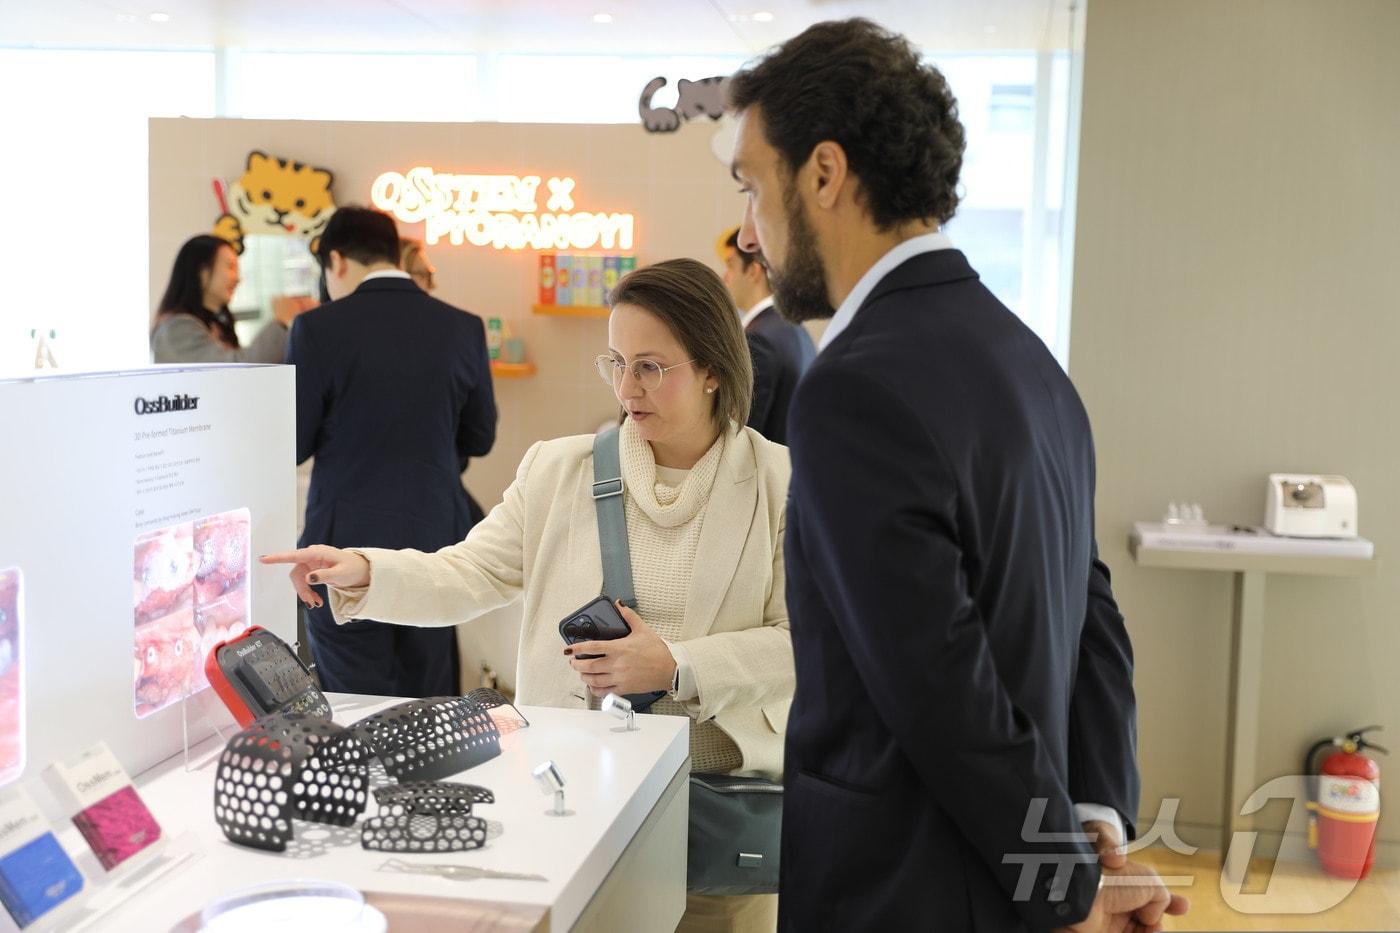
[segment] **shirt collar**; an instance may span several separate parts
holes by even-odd
[[[741,325],[745,330],[759,314],[773,306],[774,302],[772,294],[761,300],[741,316]]]
[[[387,279],[391,278],[400,279],[410,279],[411,277],[408,273],[397,269],[387,269],[371,272],[365,275],[361,283],[377,279]]]
[[[921,254],[953,248],[953,243],[945,233],[937,232],[913,237],[897,244],[885,254],[861,277],[833,316],[820,341],[818,352],[825,349],[843,331],[850,325],[857,312],[878,283],[888,274],[907,260]]]

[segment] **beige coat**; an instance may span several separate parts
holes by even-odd
[[[433,553],[366,548],[359,551],[371,562],[371,585],[356,591],[331,590],[330,604],[338,622],[359,618],[422,626],[457,624],[524,597],[523,616],[516,684],[521,704],[569,708],[585,708],[583,685],[563,654],[558,622],[602,592],[602,572],[595,506],[590,494],[593,481],[592,435],[537,442],[526,454],[502,502],[460,543]],[[735,742],[743,756],[743,772],[781,777],[784,732],[795,681],[784,589],[783,538],[790,465],[787,450],[746,427],[728,440],[706,508],[681,638],[699,689],[698,698],[683,705],[696,721],[714,720]]]

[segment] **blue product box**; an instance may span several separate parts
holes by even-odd
[[[0,900],[20,927],[25,927],[81,891],[84,879],[52,832],[46,831],[41,835],[0,858]]]

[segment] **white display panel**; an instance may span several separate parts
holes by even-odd
[[[284,572],[258,565],[251,555],[285,549],[295,544],[294,369],[283,366],[177,366],[0,382],[0,418],[28,441],[0,461],[0,568],[23,568],[23,679],[27,693],[27,772],[105,739],[128,772],[136,774],[182,749],[184,722],[182,697],[194,690],[189,718],[194,742],[212,731],[211,721],[230,721],[202,676],[205,650],[253,623],[292,641],[295,634],[295,601]]]
[[[215,646],[245,631],[249,627],[248,583],[251,515],[245,508],[139,534],[133,548],[134,676],[134,710],[141,719],[210,686],[202,663]]]
[[[0,568],[0,786],[7,784],[19,776],[23,769],[25,756],[25,705],[23,667],[23,576],[19,567]]]

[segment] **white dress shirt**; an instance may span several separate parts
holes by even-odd
[[[898,244],[879,259],[859,280],[835,313],[821,339],[818,352],[825,349],[835,338],[849,326],[863,303],[883,278],[904,262],[918,255],[953,248],[952,240],[941,231],[913,237]],[[1091,820],[1100,820],[1115,828],[1120,842],[1127,844],[1122,818],[1114,808],[1099,803],[1075,803],[1074,808],[1076,818],[1082,823]]]
[[[907,260],[924,253],[953,248],[952,240],[942,231],[913,237],[898,244],[881,257],[859,280],[835,313],[821,339],[818,351],[825,349],[852,321],[863,302],[886,275]]]
[[[741,327],[746,330],[756,317],[764,311],[773,306],[774,302],[772,294],[761,300],[757,303],[741,316]]]
[[[361,283],[375,279],[384,278],[412,279],[408,273],[398,269],[386,269],[372,272],[365,275]]]

